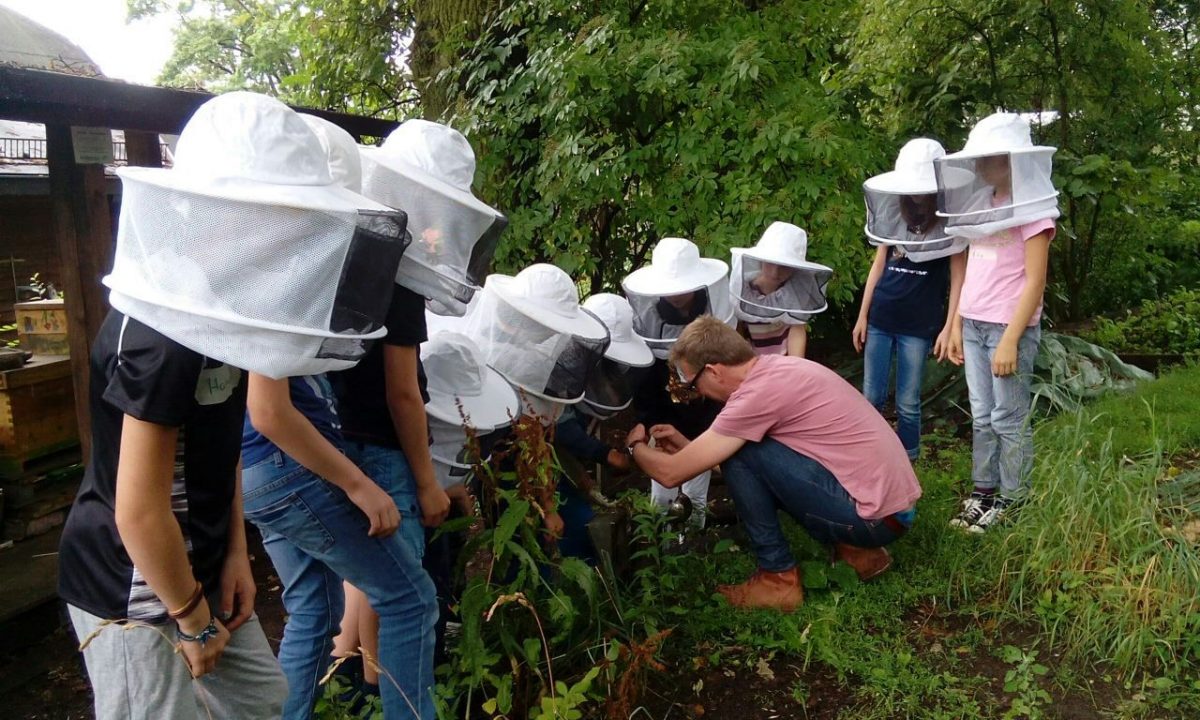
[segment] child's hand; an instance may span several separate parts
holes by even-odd
[[[951,329],[946,354],[947,359],[953,364],[957,366],[962,366],[964,362],[963,340],[962,335],[961,326],[956,323]]]
[[[475,512],[475,500],[468,489],[462,483],[458,483],[446,489],[446,494],[454,506],[458,508],[463,517],[473,517]]]
[[[1018,351],[1017,344],[1002,339],[993,354],[992,363],[992,371],[995,377],[1004,377],[1016,373]]]
[[[631,466],[631,458],[625,453],[619,450],[614,449],[610,449],[607,454],[606,459],[607,464],[619,471],[628,471]]]
[[[935,358],[938,362],[942,362],[946,360],[950,357],[951,349],[951,341],[952,331],[949,327],[945,327],[938,335],[935,340],[932,351]]]
[[[547,514],[544,519],[545,532],[549,539],[553,541],[562,537],[565,525],[560,515],[556,512],[552,512]]]
[[[866,318],[860,317],[856,323],[852,331],[852,342],[856,352],[862,353],[867,337],[867,323]]]
[[[368,535],[372,537],[388,537],[396,531],[401,520],[399,510],[390,495],[364,475],[351,492],[347,492],[348,499],[366,515],[370,525]]]
[[[450,499],[447,493],[440,486],[434,485],[426,488],[418,488],[417,495],[417,501],[422,513],[422,524],[426,527],[437,527],[445,520],[450,508]]]

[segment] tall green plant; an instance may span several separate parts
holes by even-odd
[[[856,109],[832,78],[845,59],[837,45],[850,26],[852,2],[787,1],[769,4],[713,0],[636,3],[617,1],[523,0],[501,11],[489,30],[449,72],[465,89],[452,122],[468,132],[481,160],[480,188],[485,196],[512,216],[498,261],[504,270],[547,259],[590,281],[591,289],[614,288],[625,273],[646,261],[653,244],[666,235],[693,237],[708,254],[726,258],[729,246],[752,244],[772,220],[794,221],[810,231],[810,255],[835,268],[834,300],[849,301],[869,250],[862,238],[861,180],[880,163],[880,145],[858,120]]]

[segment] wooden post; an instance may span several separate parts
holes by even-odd
[[[127,162],[131,166],[154,167],[162,167],[162,155],[158,133],[130,130],[124,130]]]
[[[111,267],[113,251],[112,215],[105,187],[104,168],[100,164],[76,165],[70,126],[46,125],[46,134],[51,202],[51,223],[60,258],[69,329],[69,340],[76,413],[84,461],[90,457],[89,365],[91,346],[108,311],[107,294],[99,280]]]

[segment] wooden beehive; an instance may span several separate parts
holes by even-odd
[[[21,368],[0,372],[0,477],[16,477],[24,474],[25,464],[29,461],[78,444],[78,431],[75,413],[75,402],[69,358],[60,356],[35,356],[31,362]]]
[[[65,304],[62,299],[23,302],[14,304],[15,322],[21,349],[40,355],[64,356],[69,355],[68,326]]]

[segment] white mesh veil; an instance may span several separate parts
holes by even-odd
[[[755,323],[782,322],[789,325],[806,324],[812,315],[825,311],[828,307],[825,292],[833,273],[831,268],[810,263],[794,267],[778,263],[767,263],[739,247],[732,250],[730,287],[736,317],[744,322]]]
[[[113,307],[141,321],[184,346],[234,366],[276,378],[348,368],[363,356],[371,340],[382,336],[390,287],[405,241],[403,213],[318,211],[217,199],[124,177],[123,197],[113,271],[105,280]]]
[[[1032,145],[1028,121],[1013,113],[996,113],[982,120],[972,129],[965,148],[959,152],[934,160],[938,194],[938,215],[946,219],[946,233],[970,239],[984,238],[1003,230],[1058,216],[1057,194],[1051,179],[1053,147]]]
[[[669,358],[670,349],[686,325],[702,315],[712,315],[731,325],[735,322],[733,308],[731,304],[727,278],[723,276],[711,283],[680,294],[668,296],[638,294],[625,287],[625,293],[633,311],[633,324],[636,335],[645,341],[657,359]]]
[[[499,276],[490,275],[461,325],[460,331],[477,342],[485,357],[485,362],[523,392],[558,403],[575,403],[582,399],[589,376],[600,360],[610,339],[600,322],[594,321],[601,334],[584,335],[583,332],[595,333],[593,328],[580,326],[581,334],[576,335],[556,329],[545,320],[524,312],[497,290]]]
[[[405,254],[395,275],[397,282],[430,300],[430,311],[461,317],[485,275],[508,219],[486,205],[458,193],[452,193],[418,173],[403,172],[387,159],[385,148],[362,150],[362,191],[366,196],[407,212],[409,233],[413,235],[413,244]]]

